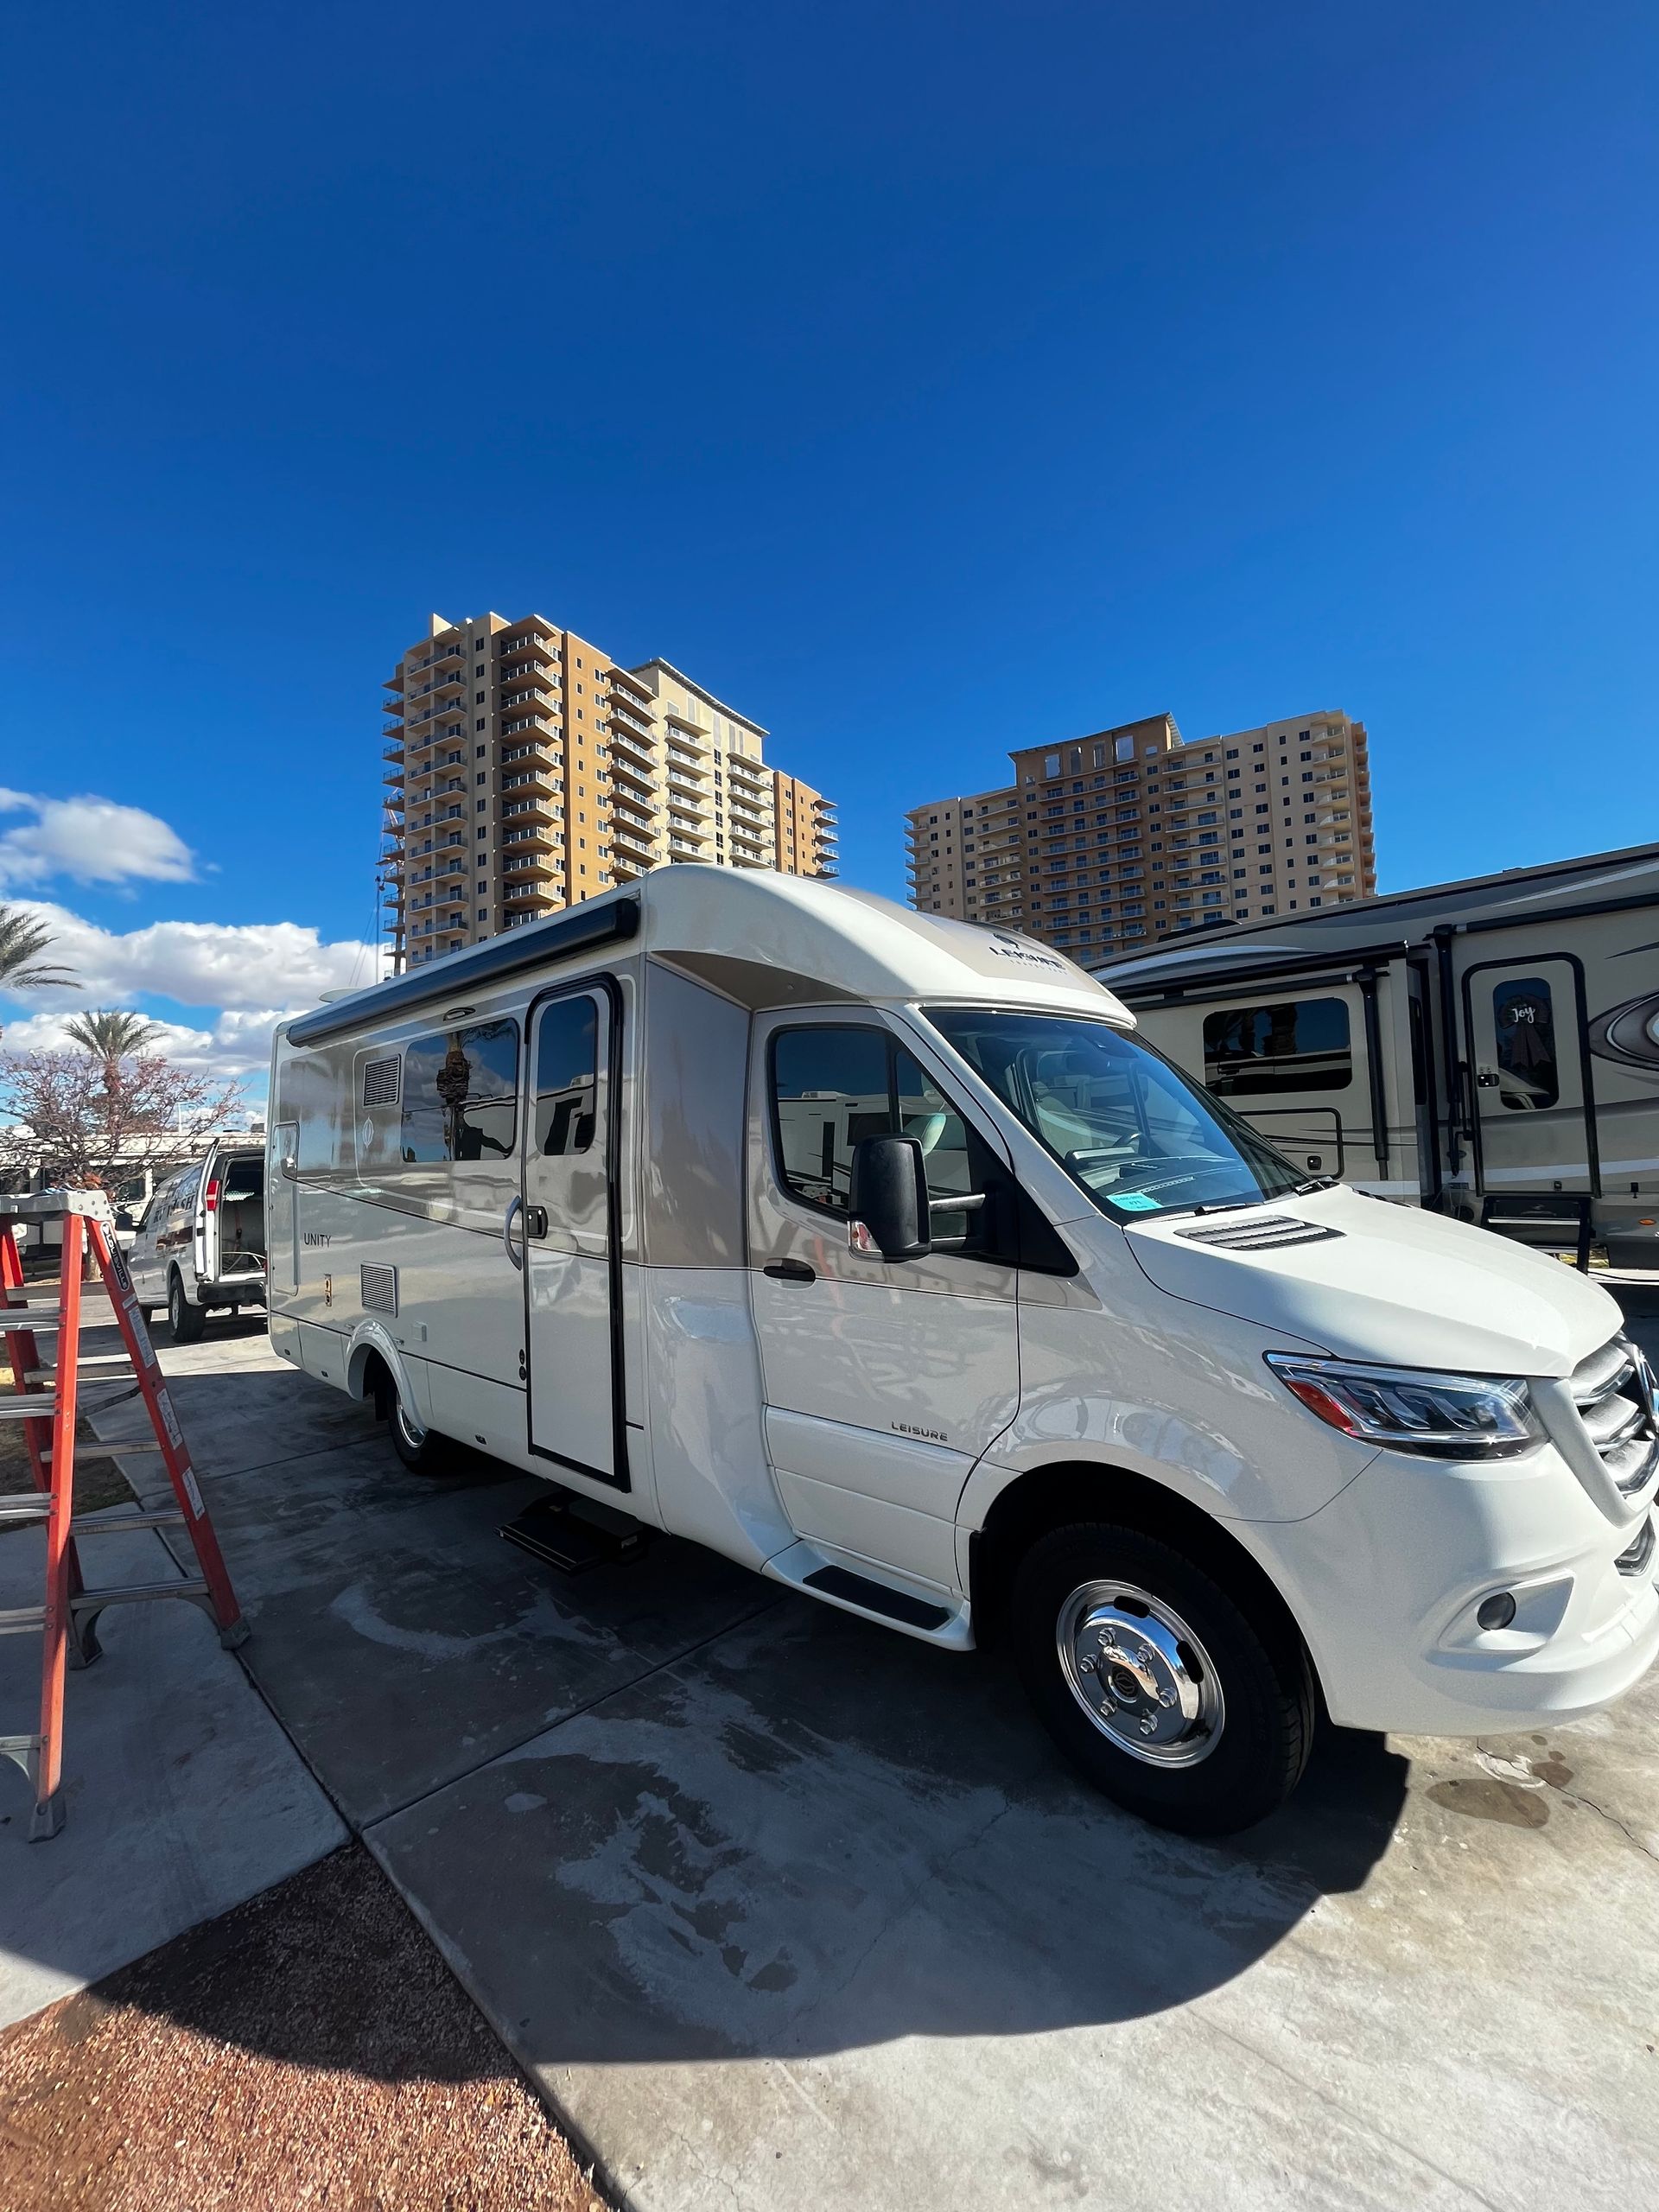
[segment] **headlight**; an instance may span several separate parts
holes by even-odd
[[[1379,1446],[1449,1458],[1506,1456],[1527,1451],[1544,1435],[1525,1380],[1479,1377],[1268,1354],[1266,1362],[1281,1382],[1319,1418],[1348,1435]]]

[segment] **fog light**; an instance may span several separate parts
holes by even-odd
[[[1513,1622],[1516,1610],[1516,1600],[1511,1593],[1504,1592],[1490,1596],[1482,1601],[1478,1609],[1477,1619],[1479,1628],[1484,1630],[1499,1630],[1506,1628]]]

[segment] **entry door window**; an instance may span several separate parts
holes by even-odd
[[[1539,976],[1500,981],[1493,988],[1493,1011],[1500,1099],[1504,1109],[1534,1111],[1554,1105],[1560,1097],[1560,1078],[1552,995],[1548,982]]]
[[[536,1082],[535,1149],[544,1157],[564,1157],[589,1151],[596,1133],[594,1106],[598,1071],[598,1010],[594,1000],[583,996],[552,1004],[543,1010],[538,1027]]]

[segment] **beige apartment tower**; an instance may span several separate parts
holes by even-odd
[[[1021,929],[1086,963],[1182,931],[1344,903],[1375,892],[1376,878],[1366,734],[1363,724],[1330,709],[1230,734],[1185,741],[1167,713],[1057,744],[1013,751],[1014,782],[998,789],[925,804],[906,816],[910,901],[919,911]]]
[[[394,969],[417,964],[592,896],[664,863],[691,861],[823,877],[835,875],[836,809],[822,794],[765,764],[765,731],[661,659],[628,669],[588,642],[534,615],[511,623],[493,613],[454,624],[433,615],[427,637],[406,651],[386,684],[381,878]]]

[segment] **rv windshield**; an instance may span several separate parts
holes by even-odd
[[[1102,1211],[1118,1219],[1281,1197],[1305,1181],[1288,1160],[1241,1119],[1139,1039],[1103,1021],[1080,1016],[963,1007],[925,1009],[941,1035],[1058,1160]]]

